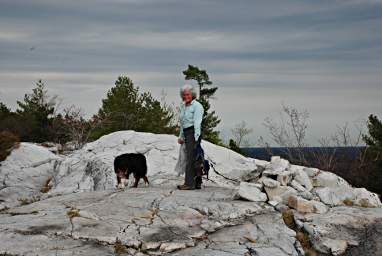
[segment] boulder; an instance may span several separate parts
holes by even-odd
[[[359,206],[364,207],[381,207],[381,202],[377,194],[368,191],[364,188],[355,188],[344,186],[339,187],[335,188],[326,187],[322,188],[316,188],[316,192],[319,197],[321,201],[328,205],[333,206],[347,204]]]
[[[277,175],[277,181],[279,181],[281,185],[285,186],[289,184],[293,177],[293,173],[290,171],[285,171]]]
[[[240,182],[239,188],[237,193],[239,197],[243,198],[250,201],[257,202],[265,202],[267,199],[267,195],[260,190],[256,184],[245,182]]]
[[[312,205],[308,200],[295,196],[294,197],[293,195],[289,197],[288,202],[288,206],[296,210],[301,213],[313,213],[314,211],[313,203]]]
[[[328,208],[326,205],[318,201],[312,200],[307,200],[303,198],[296,196],[291,195],[293,196],[290,196],[288,202],[288,206],[296,210],[300,213],[317,213],[321,214],[327,212]]]
[[[328,205],[332,206],[343,205],[345,200],[349,200],[352,202],[354,201],[355,195],[352,187],[340,187],[334,188],[328,187],[324,187],[322,188],[318,188],[316,189],[316,193],[319,197],[322,202]]]
[[[270,178],[264,177],[265,178],[261,178],[263,179],[261,180],[265,187],[271,188],[275,188],[279,186],[280,186],[280,182]]]
[[[288,200],[291,195],[297,195],[297,191],[291,187],[287,186],[281,186],[273,188],[265,187],[265,189],[266,193],[270,201],[273,201],[282,202],[286,204],[287,204]]]
[[[381,207],[382,205],[380,200],[377,194],[368,191],[364,188],[354,188],[353,191],[355,196],[354,200],[354,204],[359,206],[366,207]]]
[[[305,187],[303,187],[300,183],[295,180],[291,180],[293,181],[290,183],[291,186],[299,192],[301,192],[306,191]]]
[[[249,182],[252,184],[260,190],[262,190],[264,186],[263,183],[255,182]]]
[[[310,202],[313,206],[314,210],[314,213],[322,214],[327,212],[329,208],[323,203],[315,200],[311,200]]]
[[[297,170],[299,171],[296,171],[294,179],[303,186],[304,186],[307,191],[309,191],[313,188],[312,183],[308,175],[305,171],[301,170]]]
[[[348,244],[346,240],[334,239],[323,239],[322,244],[325,247],[330,249],[331,256],[332,255],[337,256],[342,255],[345,253],[348,246]]]
[[[22,204],[30,203],[37,200],[47,192],[50,190],[49,181],[54,177],[54,168],[57,162],[61,161],[62,158],[51,152],[48,148],[30,143],[23,143],[16,147],[5,160],[1,162],[0,169],[0,209],[7,208]]]
[[[262,174],[265,176],[269,176],[281,174],[283,172],[289,169],[290,165],[289,161],[286,160],[281,158],[278,156],[272,156],[270,163],[267,166],[266,164],[266,169],[264,170]]]
[[[177,174],[174,170],[178,159],[180,146],[177,142],[176,136],[163,134],[157,134],[129,131],[119,131],[101,137],[96,141],[87,144],[81,149],[65,158],[55,169],[54,176],[51,183],[52,189],[49,193],[50,195],[59,194],[66,194],[76,192],[93,191],[114,189],[116,185],[116,180],[113,168],[113,161],[116,156],[123,153],[142,153],[146,156],[148,169],[148,175],[150,183],[162,182],[162,177],[168,175],[173,176]],[[202,140],[202,146],[205,151],[207,159],[213,164],[216,172],[212,169],[209,174],[209,178],[217,185],[233,188],[236,186],[235,180],[241,180],[249,177],[258,177],[256,161],[253,159],[245,157],[233,151]],[[173,186],[178,185],[173,182]]]
[[[314,248],[319,252],[326,255],[342,255],[346,250],[346,255],[379,255],[382,248],[382,233],[376,230],[382,230],[382,208],[365,208],[342,206],[338,206],[330,209],[325,213],[321,214],[311,215],[309,221],[304,223],[303,229],[308,233]]]
[[[325,187],[336,188],[340,186],[349,187],[350,185],[342,178],[333,173],[329,172],[322,171],[318,173],[318,175],[313,178],[313,186],[316,187]]]
[[[310,192],[305,190],[305,191],[298,192],[298,195],[305,199],[310,200],[314,199],[314,195]]]
[[[313,177],[317,176],[320,172],[320,170],[316,168],[312,168],[304,167],[303,170],[308,176],[312,178]]]

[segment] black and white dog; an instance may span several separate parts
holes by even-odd
[[[133,187],[137,187],[140,179],[143,178],[146,184],[150,184],[147,178],[147,168],[146,159],[143,154],[127,153],[128,154],[123,154],[116,157],[114,161],[114,170],[117,176],[118,188],[124,188],[128,181],[131,172],[134,176],[135,180]]]

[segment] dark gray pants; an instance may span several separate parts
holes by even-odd
[[[185,183],[187,186],[194,187],[195,185],[195,178],[200,175],[200,172],[197,165],[195,151],[196,143],[200,143],[200,139],[196,142],[195,140],[193,127],[188,129],[184,129],[184,132],[183,132],[185,140],[186,152],[186,164],[185,179]]]

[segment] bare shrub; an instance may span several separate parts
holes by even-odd
[[[19,140],[18,136],[17,136],[10,132],[6,131],[2,131],[1,133],[0,131],[0,161],[1,161],[5,160],[12,150],[18,144]]]
[[[249,139],[247,138],[253,131],[253,129],[248,127],[246,122],[244,121],[243,121],[238,124],[235,125],[235,126],[231,131],[233,138],[234,141],[238,147],[247,146],[249,145]]]
[[[291,163],[314,167],[318,168],[322,170],[330,171],[342,177],[356,187],[364,187],[376,193],[382,193],[380,184],[382,177],[380,170],[375,160],[369,152],[370,148],[365,146],[362,141],[362,137],[365,129],[365,122],[355,122],[351,125],[348,123],[338,126],[334,133],[330,136],[319,138],[317,147],[309,147],[305,141],[308,125],[309,115],[306,110],[300,111],[292,107],[283,106],[280,116],[280,120],[276,122],[269,118],[265,119],[264,125],[268,130],[273,143],[281,147],[281,156],[287,158]],[[260,136],[259,144],[265,148],[270,156],[275,155],[269,143]]]
[[[283,147],[285,151],[284,153],[287,155],[290,161],[301,164],[307,164],[304,153],[304,148],[307,147],[306,138],[306,133],[308,126],[308,122],[309,114],[307,110],[299,111],[297,108],[284,105],[282,105],[282,110],[280,113],[280,120],[277,122],[268,117],[264,121],[263,125],[267,128],[270,134],[272,141],[281,147]],[[269,143],[265,142],[264,138],[260,137],[260,143],[264,143],[268,149],[269,147]]]
[[[90,120],[86,120],[83,113],[82,109],[73,105],[68,107],[63,110],[64,115],[62,121],[63,127],[65,134],[69,137],[69,141],[73,142],[75,149],[81,148],[85,143],[89,141],[90,136],[93,130],[103,124],[106,120],[101,120],[96,117],[91,118]]]

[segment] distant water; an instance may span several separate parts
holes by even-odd
[[[314,160],[314,155],[322,153],[329,154],[335,154],[336,157],[356,157],[365,147],[304,147],[303,150],[304,155],[307,160],[310,161]],[[286,148],[280,147],[263,148],[261,147],[249,147],[245,148],[241,148],[242,151],[246,156],[262,160],[266,160],[269,161],[272,155],[277,155],[289,160]],[[297,150],[290,150],[294,156],[297,152]]]

